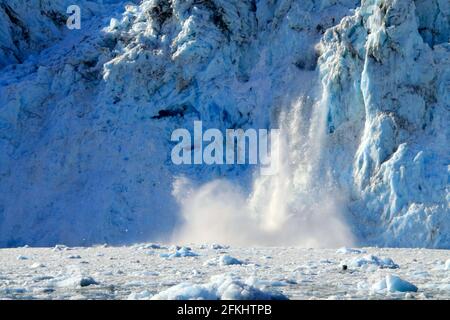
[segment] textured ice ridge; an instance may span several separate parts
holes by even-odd
[[[326,116],[324,130],[325,138],[318,166],[348,195],[345,219],[361,245],[450,247],[449,190],[448,178],[450,158],[449,136],[450,66],[449,26],[450,4],[444,0],[291,1],[241,0],[170,1],[146,0],[125,5],[125,1],[82,2],[83,26],[80,31],[68,31],[62,26],[68,1],[17,1],[1,0],[0,5],[0,239],[0,246],[67,244],[117,243],[168,238],[180,220],[178,204],[172,194],[173,183],[181,174],[200,184],[224,176],[245,189],[251,184],[252,167],[175,167],[170,162],[170,134],[175,128],[192,126],[193,121],[201,118],[205,126],[223,129],[277,126],[279,111],[301,97],[312,96]]]

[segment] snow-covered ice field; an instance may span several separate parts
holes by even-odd
[[[419,299],[450,299],[450,254],[449,250],[368,248],[360,249],[309,249],[290,247],[273,247],[241,248],[216,245],[193,245],[189,247],[179,247],[150,244],[142,244],[128,247],[112,247],[104,246],[81,248],[58,246],[51,248],[0,249],[0,299],[179,299]]]

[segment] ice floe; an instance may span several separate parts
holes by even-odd
[[[210,282],[205,284],[201,284],[181,283],[159,293],[151,298],[155,300],[287,300],[286,296],[279,292],[257,287],[230,275],[219,275],[211,278]]]
[[[365,250],[349,248],[345,247],[342,247],[336,251],[336,253],[343,254],[359,254],[366,253],[366,251]]]
[[[380,258],[376,256],[372,255],[367,255],[363,257],[356,257],[349,261],[347,264],[352,267],[373,267],[373,266],[384,269],[384,268],[391,269],[395,269],[399,268],[399,264],[398,266],[391,258]]]
[[[386,275],[384,278],[377,282],[373,284],[372,289],[372,290],[377,291],[388,290],[386,291],[393,292],[417,292],[418,288],[413,284],[407,281],[402,279],[398,276],[394,275]]]
[[[198,256],[198,254],[192,251],[192,249],[188,247],[180,247],[182,248],[177,248],[175,252],[173,253],[164,253],[160,254],[161,257],[166,258],[171,258],[190,257],[194,257]]]

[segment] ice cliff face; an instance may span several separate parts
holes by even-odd
[[[449,122],[449,3],[442,1],[431,1],[426,4],[422,1],[365,1],[353,16],[344,18],[340,25],[327,31],[321,42],[323,53],[320,64],[324,93],[329,100],[326,105],[328,109],[328,129],[331,143],[338,147],[330,147],[334,156],[339,159],[346,170],[338,172],[337,179],[344,185],[351,179],[352,201],[350,205],[357,226],[355,231],[374,244],[404,246],[419,246],[425,243],[431,246],[448,246],[449,238],[448,166],[449,162],[448,126]],[[350,142],[345,144],[345,153],[340,150],[343,141]]]
[[[0,246],[45,245],[63,242],[67,244],[118,243],[155,239],[168,239],[182,218],[172,189],[181,175],[199,185],[223,176],[250,193],[253,168],[245,166],[179,167],[170,164],[171,132],[180,127],[192,128],[193,121],[201,119],[207,128],[263,128],[290,125],[292,154],[299,159],[304,158],[302,145],[311,138],[311,132],[321,137],[316,152],[292,172],[294,186],[301,186],[303,172],[311,170],[322,173],[315,180],[333,184],[346,195],[344,218],[359,243],[392,246],[450,247],[449,185],[448,180],[450,149],[448,144],[450,63],[449,28],[450,5],[445,1],[381,0],[377,1],[329,0],[302,1],[148,0],[126,4],[121,1],[82,1],[82,29],[70,31],[64,28],[68,1],[0,1],[0,235]],[[298,122],[284,119],[282,115],[298,114]]]

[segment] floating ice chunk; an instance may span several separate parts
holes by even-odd
[[[231,275],[221,275],[212,277],[209,283],[203,284],[199,284],[181,283],[159,293],[151,298],[154,300],[287,300],[287,297],[281,293],[274,291],[267,290],[266,288],[259,288],[246,282],[240,280]]]
[[[244,264],[243,262],[229,255],[223,255],[219,257],[215,257],[206,261],[204,264],[206,266],[214,266],[218,265],[222,266],[235,265],[239,265]]]
[[[210,248],[214,250],[218,250],[229,249],[229,246],[226,246],[218,244],[211,244]]]
[[[40,263],[35,263],[31,265],[30,268],[33,269],[44,268],[45,266],[44,264]]]
[[[21,255],[19,255],[18,257],[17,255],[17,260],[28,260],[29,258],[25,256]]]
[[[388,290],[392,292],[398,291],[399,292],[417,292],[418,288],[416,286],[409,282],[400,278],[400,277],[393,275],[387,275],[386,278],[386,285]]]
[[[192,271],[192,277],[198,277],[203,274],[202,273],[202,272],[195,269],[193,270]]]
[[[366,255],[368,256],[361,257],[357,257],[351,260],[348,264],[349,265],[353,267],[365,267],[376,266],[380,268],[383,268],[396,269],[400,267],[396,264],[395,264],[393,260],[389,258],[381,258],[371,255]]]
[[[175,253],[167,254],[168,253],[159,255],[164,258],[170,258],[189,257],[194,257],[199,255],[195,253],[188,247],[182,247],[178,249],[177,250]]]
[[[0,294],[4,295],[8,295],[23,294],[27,292],[27,290],[26,288],[18,287],[16,288],[8,288],[0,289]]]
[[[191,249],[186,247],[183,247],[177,251],[175,255],[178,256],[183,257],[187,257],[198,256],[198,254],[194,253]]]
[[[417,292],[418,288],[413,284],[395,275],[388,275],[384,278],[377,282],[372,286],[372,290],[377,291],[388,290],[386,291],[393,292]]]
[[[142,250],[150,249],[154,249],[156,250],[161,249],[165,249],[167,248],[159,244],[151,243],[149,244],[145,244],[138,247],[138,248]]]
[[[289,300],[286,296],[281,293],[276,291],[272,291],[265,289],[260,289],[256,287],[238,281],[234,281],[230,282],[225,279],[225,283],[219,287],[218,293],[219,293],[220,300]]]
[[[234,265],[239,265],[243,264],[243,262],[235,258],[230,256],[231,255],[224,255],[219,258],[219,263],[221,266]]]
[[[66,279],[56,282],[56,286],[61,287],[86,287],[92,285],[98,285],[99,283],[89,276],[73,276]]]
[[[82,287],[84,287],[92,285],[98,285],[98,282],[96,281],[91,277],[82,277],[80,280],[79,285]]]
[[[215,292],[210,291],[205,285],[195,285],[188,283],[181,283],[170,288],[157,294],[150,299],[153,300],[217,300],[219,299]]]
[[[55,252],[59,251],[68,250],[68,247],[64,245],[57,244],[56,246],[51,250]]]
[[[151,271],[146,271],[141,274],[144,276],[159,276],[160,274],[159,272]]]
[[[151,292],[150,292],[147,290],[137,293],[132,293],[128,296],[128,300],[149,300],[152,296]]]
[[[366,251],[364,250],[350,248],[344,247],[342,247],[336,251],[336,253],[341,254],[359,254],[366,253]]]

